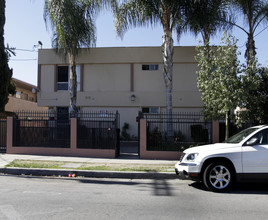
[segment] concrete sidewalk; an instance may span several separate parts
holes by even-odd
[[[68,176],[68,174],[75,174],[76,176],[100,178],[119,178],[142,179],[164,179],[162,178],[172,179],[176,178],[175,172],[141,172],[137,172],[109,171],[84,171],[65,168],[67,169],[41,169],[11,168],[5,168],[6,165],[10,163],[15,159],[22,160],[50,161],[59,161],[66,162],[70,163],[70,167],[74,168],[76,167],[72,167],[72,163],[89,163],[94,166],[103,165],[119,165],[121,166],[133,164],[141,166],[154,166],[159,165],[170,166],[174,167],[177,161],[169,160],[155,160],[133,159],[117,159],[95,158],[76,157],[54,156],[23,155],[13,154],[0,154],[0,173],[7,174],[21,175],[50,176]]]

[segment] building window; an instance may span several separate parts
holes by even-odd
[[[22,93],[21,95],[21,99],[26,100],[28,100],[28,94]]]
[[[159,113],[159,108],[157,107],[143,107],[142,109],[142,113],[146,113],[155,114]]]
[[[142,70],[146,71],[150,70],[148,71],[154,71],[159,69],[159,68],[158,64],[151,64],[147,65],[142,65]]]
[[[22,92],[18,91],[16,93],[16,98],[21,98],[21,93]]]
[[[30,101],[34,102],[34,98],[33,97],[29,97],[29,101]]]
[[[68,82],[69,76],[68,78],[69,72],[69,67],[67,66],[58,66],[58,75],[57,90],[68,90]]]
[[[76,66],[77,81],[77,91],[80,91],[81,75],[81,66],[79,65]]]
[[[69,81],[70,67],[68,66],[58,66],[58,75],[57,90],[68,90],[69,88]],[[77,81],[77,91],[80,91],[80,76],[81,68],[78,64],[76,67]]]

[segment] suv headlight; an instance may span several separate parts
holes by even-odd
[[[195,160],[198,155],[198,153],[192,153],[186,156],[186,161],[191,161],[191,162],[195,161]]]

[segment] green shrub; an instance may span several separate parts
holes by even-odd
[[[121,140],[126,141],[130,141],[131,138],[130,135],[127,130],[129,129],[129,124],[125,122],[122,128],[121,135]]]

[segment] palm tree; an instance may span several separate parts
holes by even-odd
[[[116,29],[119,36],[123,37],[124,33],[131,27],[139,27],[151,25],[158,23],[162,25],[164,33],[162,39],[162,46],[163,60],[164,66],[163,73],[166,89],[166,99],[167,125],[167,132],[168,138],[172,138],[173,134],[172,117],[172,83],[173,61],[173,56],[174,50],[172,33],[174,29],[181,25],[184,12],[184,6],[181,0],[125,0],[116,11]]]
[[[254,38],[256,35],[257,28],[262,24],[266,24],[264,23],[268,21],[268,2],[265,0],[233,0],[233,5],[237,7],[234,9],[238,9],[244,16],[245,23],[248,25],[248,30],[234,22],[229,22],[234,26],[235,26],[240,29],[246,33],[248,37],[247,41],[246,46],[245,58],[247,58],[247,62],[249,62],[249,59],[253,58],[254,59],[256,54],[256,50]],[[261,33],[262,31],[258,32]]]
[[[180,38],[181,33],[190,31],[196,36],[201,33],[203,40],[204,45],[209,45],[210,38],[214,36],[219,31],[230,28],[230,24],[226,22],[230,20],[227,9],[227,5],[225,0],[189,0],[185,2],[187,5],[185,13],[186,17],[184,26],[178,26],[177,34],[178,32]]]
[[[76,102],[77,96],[77,86],[76,63],[76,58],[80,49],[78,48],[95,46],[96,39],[95,32],[95,18],[98,12],[103,6],[108,4],[111,1],[105,0],[59,0],[46,0],[45,3],[44,13],[44,17],[46,24],[50,23],[52,28],[53,34],[52,46],[55,48],[57,52],[62,53],[66,57],[68,57],[70,65],[69,87],[70,95],[70,114],[77,114]]]

